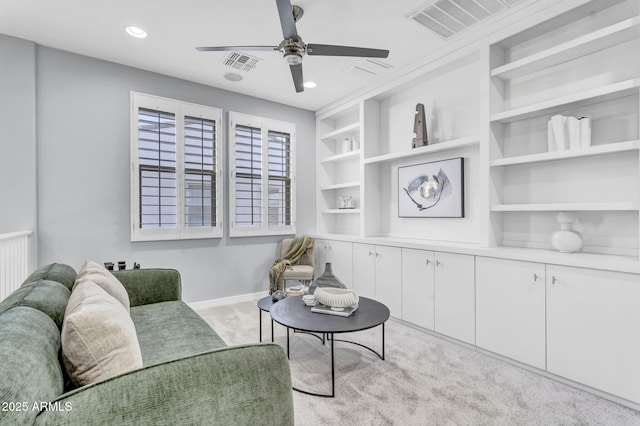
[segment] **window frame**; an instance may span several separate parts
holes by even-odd
[[[230,111],[228,123],[229,145],[228,153],[229,173],[229,237],[236,237],[280,235],[288,235],[295,234],[296,229],[296,127],[294,123],[286,122]],[[235,156],[236,150],[236,125],[251,127],[260,129],[262,146],[261,159],[262,168],[261,183],[261,208],[262,220],[259,225],[237,226],[236,221],[236,160]],[[289,156],[290,168],[290,225],[269,225],[269,158],[268,139],[270,131],[286,133],[290,136],[289,142],[290,148]]]
[[[180,101],[132,91],[130,95],[131,114],[130,123],[130,158],[131,168],[130,172],[131,216],[131,241],[149,241],[218,238],[223,236],[224,211],[223,207],[224,189],[224,166],[223,162],[224,126],[222,122],[222,109]],[[176,228],[140,228],[140,175],[138,121],[138,113],[140,108],[166,112],[174,114],[176,123]],[[215,179],[215,203],[211,207],[216,219],[214,226],[192,227],[186,226],[186,206],[185,195],[186,191],[185,174],[185,116],[215,121],[214,146],[213,152],[214,158],[214,169],[212,175]]]

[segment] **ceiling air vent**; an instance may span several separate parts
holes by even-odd
[[[251,70],[256,67],[258,63],[262,60],[249,54],[233,51],[221,62],[225,65],[233,68],[239,70],[247,72]]]
[[[368,76],[372,77],[380,74],[393,68],[393,66],[378,60],[367,58],[352,67],[349,71],[356,74],[363,76]]]
[[[406,15],[407,18],[432,31],[442,38],[446,40],[460,32],[480,22],[505,10],[522,1],[522,0],[431,0]]]

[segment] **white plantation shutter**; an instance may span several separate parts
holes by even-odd
[[[295,126],[291,124],[238,113],[229,112],[229,123],[231,139],[230,158],[230,236],[273,235],[295,234],[295,184],[294,175],[295,153]]]
[[[221,110],[132,92],[132,126],[131,145],[132,177],[131,181],[132,241],[201,238],[222,237],[221,190],[221,170],[219,162],[221,157],[220,132]]]

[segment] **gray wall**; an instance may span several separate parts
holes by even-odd
[[[0,234],[10,232],[26,230],[37,231],[36,149],[36,88],[35,84],[36,66],[36,49],[33,43],[0,34]],[[32,254],[31,267],[35,264],[35,245],[36,237],[31,237]]]
[[[222,108],[224,112],[225,130],[228,111],[237,111],[295,123],[297,127],[297,148],[298,234],[313,232],[315,225],[315,163],[314,159],[315,119],[312,112],[141,70],[36,45],[37,126],[38,246],[39,265],[58,260],[78,268],[86,258],[100,262],[126,260],[129,266],[136,260],[144,267],[178,268],[183,277],[183,298],[188,302],[206,300],[263,291],[267,289],[267,272],[278,252],[280,237],[231,238],[164,242],[130,242],[129,150],[130,90]],[[227,205],[229,193],[225,190],[225,227],[228,228]],[[3,143],[0,158],[13,151]],[[0,100],[1,108],[12,108]]]

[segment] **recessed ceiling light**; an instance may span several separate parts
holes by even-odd
[[[243,78],[243,76],[239,74],[235,73],[228,73],[224,75],[224,78],[230,81],[235,81],[233,82],[241,81]]]
[[[305,88],[313,88],[317,87],[317,84],[315,82],[309,81],[307,82],[305,82],[304,85]]]
[[[126,27],[126,32],[130,35],[137,38],[145,38],[147,37],[147,33],[142,29],[134,26],[130,26]]]

